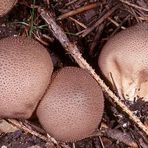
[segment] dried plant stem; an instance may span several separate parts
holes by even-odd
[[[5,120],[9,122],[7,123],[9,123],[15,127],[19,128],[17,129],[22,129],[22,130],[35,136],[43,140],[44,141],[49,143],[50,144],[50,148],[52,147],[53,148],[55,147],[54,144],[55,146],[56,144],[56,148],[61,148],[61,147],[57,141],[52,137],[48,134],[47,133],[47,137],[43,135],[38,132],[31,129],[31,126],[30,128],[22,124],[22,122],[20,122],[14,119],[9,119]],[[67,146],[69,145],[63,144],[62,147],[65,148],[71,148]]]
[[[97,3],[91,3],[93,4],[89,4],[85,6],[83,6],[74,10],[68,12],[59,16],[57,19],[57,20],[61,20],[71,16],[73,16],[77,14],[79,14],[83,12],[87,11],[96,7],[97,7]]]
[[[148,128],[146,128],[142,122],[138,119],[138,117],[133,114],[127,107],[127,106],[122,103],[119,99],[109,88],[103,81],[96,73],[92,67],[87,63],[85,59],[84,59],[79,51],[79,50],[75,44],[70,42],[63,30],[62,30],[60,26],[59,27],[55,21],[55,20],[50,12],[47,12],[43,9],[38,9],[39,12],[42,17],[48,25],[49,28],[52,33],[53,33],[54,37],[58,39],[58,40],[65,49],[65,50],[71,54],[71,55],[79,65],[82,68],[88,70],[88,71],[96,80],[102,88],[102,89],[108,93],[108,94],[117,105],[126,113],[129,117],[144,133],[148,135]]]
[[[36,136],[45,141],[48,141],[48,138],[46,136],[42,135],[39,133],[33,130],[28,128],[16,120],[14,119],[7,119],[8,122],[17,127],[20,129],[24,130],[24,131]]]
[[[120,0],[121,2],[127,5],[136,9],[137,9],[148,12],[148,9],[146,8],[144,8],[129,2],[130,1],[124,0]]]
[[[85,37],[86,36],[91,32],[103,22],[119,7],[119,5],[117,5],[113,7],[109,10],[107,10],[109,11],[105,13],[107,14],[105,14],[95,23],[93,24],[95,25],[90,26],[92,27],[87,28],[84,30],[83,31],[82,35],[80,36]]]
[[[71,17],[68,18],[77,24],[85,29],[88,27],[79,21]]]

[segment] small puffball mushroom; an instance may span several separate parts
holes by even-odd
[[[10,38],[5,38],[0,40],[0,118],[21,118],[25,119],[30,117],[44,93],[47,88],[50,81],[51,76],[53,69],[53,65],[49,54],[47,50],[40,44],[36,41],[28,37],[8,37]]]
[[[17,3],[17,0],[0,0],[0,17],[6,14],[7,12],[11,10],[13,6]]]
[[[74,67],[66,67],[61,69],[54,78],[52,82],[45,95],[41,101],[37,109],[37,115],[41,124],[46,131],[52,136],[58,140],[65,142],[71,142],[75,141],[80,140],[89,136],[96,130],[101,120],[103,112],[104,106],[104,101],[103,94],[100,87],[97,83],[91,76],[88,72],[82,69]]]
[[[108,41],[103,48],[100,54],[98,62],[100,68],[105,76],[112,84],[114,89],[117,89],[119,96],[123,99],[129,100],[129,101],[133,102],[135,98],[139,98],[137,97],[144,98],[146,102],[147,100],[148,102],[148,23],[141,23],[134,26],[130,27],[123,31],[122,31],[110,39]]]

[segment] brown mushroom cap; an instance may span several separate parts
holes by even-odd
[[[101,89],[97,83],[91,76],[88,72],[82,69],[74,67],[66,67],[58,72],[51,84],[45,95],[41,101],[37,109],[37,115],[41,124],[46,131],[52,136],[58,140],[63,141],[70,142],[79,140],[87,137],[94,132],[97,128],[101,120],[103,112],[104,106],[104,101],[103,94]]]
[[[43,95],[50,81],[51,76],[53,69],[53,65],[49,54],[47,50],[40,44],[36,41],[30,38],[20,37],[8,37],[10,38],[1,39],[0,42],[0,117],[9,118],[29,118],[36,107],[37,104]]]
[[[115,84],[119,94],[120,98],[125,98],[128,100],[133,101],[135,97],[139,96],[140,97],[145,97],[148,101],[148,23],[141,23],[134,26],[130,27],[123,31],[117,34],[109,40],[108,41],[103,48],[100,54],[98,62],[99,66],[106,77],[113,85],[114,88]]]
[[[12,8],[17,2],[17,0],[0,0],[0,16],[2,16],[12,9]]]

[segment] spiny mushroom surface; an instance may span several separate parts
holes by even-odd
[[[133,102],[134,98],[138,98],[138,96],[144,98],[145,101],[148,101],[148,23],[141,23],[134,26],[130,27],[123,31],[122,31],[110,39],[108,41],[104,47],[103,48],[99,57],[98,63],[100,68],[105,76],[112,84],[114,89],[118,88],[117,89],[119,95],[122,99],[126,99]]]
[[[53,67],[50,56],[47,50],[40,44],[36,41],[30,38],[22,37],[8,37],[10,38],[5,38],[0,40],[0,118],[29,118],[36,107],[37,104],[43,95],[50,81],[51,76],[53,69]]]
[[[52,136],[58,140],[68,142],[76,141],[87,137],[94,132],[97,128],[101,120],[103,112],[104,104],[104,100],[102,91],[95,80],[91,76],[89,73],[82,69],[74,67],[65,67],[57,73],[51,84],[44,97],[41,101],[37,109],[37,115],[41,124],[46,131]]]
[[[0,0],[0,17],[6,14],[7,12],[11,10],[13,6],[17,3],[17,0]]]

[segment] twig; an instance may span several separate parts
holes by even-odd
[[[134,8],[148,12],[148,9],[146,8],[141,7],[137,5],[136,5],[124,0],[120,0],[120,2],[121,2]]]
[[[49,140],[48,139],[48,138],[43,135],[42,135],[35,131],[28,128],[22,124],[21,124],[17,121],[13,119],[7,119],[8,122],[17,127],[20,129],[21,129],[31,134],[36,136],[45,141]]]
[[[129,16],[128,14],[122,21],[119,25],[113,32],[110,36],[110,38],[113,37],[122,26],[122,25],[128,20]]]
[[[90,33],[92,31],[99,25],[107,19],[118,7],[118,5],[115,6],[111,9],[103,16],[92,26],[84,30],[81,36],[84,37]]]
[[[106,136],[121,142],[126,144],[126,145],[131,147],[134,148],[138,148],[138,147],[137,143],[133,140],[129,133],[124,133],[119,130],[115,129],[105,128],[101,130],[101,134],[102,132],[103,136]],[[96,137],[97,134],[98,133],[94,134]],[[99,134],[100,136],[100,133]]]
[[[68,18],[73,21],[77,24],[85,29],[88,27],[79,21],[71,17]]]
[[[148,135],[148,128],[146,128],[144,124],[139,120],[137,116],[136,116],[129,110],[127,106],[122,103],[119,99],[109,88],[103,81],[96,73],[94,70],[86,61],[82,56],[77,47],[74,43],[71,43],[64,32],[61,27],[59,27],[55,21],[55,20],[50,12],[47,12],[43,9],[38,9],[39,12],[41,16],[48,25],[48,26],[50,30],[53,34],[56,39],[59,40],[59,41],[63,47],[64,47],[66,51],[68,51],[75,60],[79,65],[82,68],[87,70],[94,78],[97,81],[104,91],[106,91],[108,94],[117,105],[126,113],[129,117],[144,133]]]
[[[120,25],[119,23],[118,23],[110,17],[107,19],[115,25],[115,26],[119,27]],[[125,30],[127,28],[121,25],[121,28],[121,29]]]
[[[65,6],[68,6],[78,1],[79,0],[73,0],[65,4]]]
[[[50,144],[53,148],[55,144],[56,146],[56,148],[61,148],[60,144],[52,137],[48,134],[47,133],[47,137],[34,130],[33,131],[30,125],[26,125],[28,126],[22,124],[22,122],[18,122],[17,120],[13,119],[8,119],[5,121],[9,121],[7,122],[16,127],[17,127],[17,128],[22,130],[41,139],[46,142],[50,143]],[[66,145],[68,147],[67,148],[71,148],[69,147],[68,146],[69,145],[64,144],[63,142],[63,148],[66,148]]]
[[[93,41],[90,47],[89,54],[90,55],[92,56],[93,54],[94,49],[96,46],[102,34],[104,26],[105,26],[105,23],[102,23],[97,29],[97,31],[94,39],[93,40]]]
[[[57,20],[61,20],[71,16],[73,16],[80,13],[84,12],[97,7],[97,3],[92,3],[88,5],[86,5],[81,7],[66,13],[61,15],[57,18]]]

